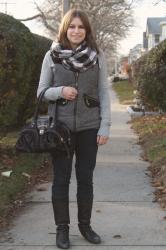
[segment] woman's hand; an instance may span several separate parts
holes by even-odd
[[[97,138],[97,143],[98,145],[102,145],[106,144],[109,138],[110,137],[104,136],[102,136],[98,135]]]
[[[63,87],[62,92],[63,97],[68,100],[74,100],[76,97],[78,93],[77,90],[73,87]]]

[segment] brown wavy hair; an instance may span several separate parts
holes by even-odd
[[[63,18],[59,29],[58,38],[58,42],[64,47],[69,49],[69,48],[71,49],[70,43],[67,38],[67,31],[72,20],[76,17],[80,18],[84,26],[86,31],[86,35],[85,40],[86,41],[88,46],[93,49],[96,49],[97,53],[99,53],[99,50],[93,34],[92,30],[88,17],[85,12],[82,11],[77,9],[71,9],[65,14]]]

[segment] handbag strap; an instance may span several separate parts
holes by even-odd
[[[43,89],[40,94],[38,98],[38,99],[35,111],[34,116],[34,124],[37,128],[37,122],[40,106],[40,105],[42,101],[44,95],[47,89],[51,88],[50,87],[46,87],[48,88]]]
[[[49,87],[47,87],[43,89],[40,94],[38,98],[36,109],[34,115],[34,124],[37,128],[37,121],[40,108],[41,103],[44,95],[47,89],[51,88]],[[56,116],[57,112],[57,101],[53,101],[54,107],[54,111],[53,124],[55,125],[57,122],[57,114]]]

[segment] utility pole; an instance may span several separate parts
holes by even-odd
[[[70,0],[62,0],[62,18],[64,16],[66,12],[70,9]]]
[[[7,14],[7,9],[9,4],[17,4],[15,3],[11,3],[10,1],[10,3],[6,1],[7,2],[0,2],[1,5],[5,5],[5,14]]]

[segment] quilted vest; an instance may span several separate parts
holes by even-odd
[[[100,116],[100,106],[98,92],[98,76],[99,68],[98,63],[86,71],[84,72],[74,72],[70,70],[65,69],[62,65],[57,63],[52,66],[53,76],[53,82],[52,87],[64,86],[68,86],[75,87],[78,92],[77,98],[71,101],[61,98],[56,102],[57,106],[57,119],[65,123],[69,127],[71,131],[75,132],[92,128],[99,128],[101,119]],[[54,117],[55,108],[54,107],[55,104],[49,104],[48,111],[50,116]]]

